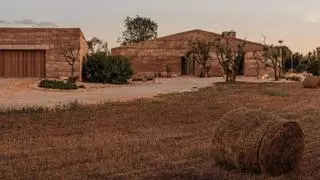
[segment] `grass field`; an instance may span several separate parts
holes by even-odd
[[[202,89],[198,92],[164,95],[148,100],[140,100],[124,103],[114,103],[92,106],[73,106],[70,110],[45,111],[41,110],[33,112],[29,110],[22,112],[14,111],[0,114],[0,179],[268,179],[268,178],[246,173],[234,171],[230,172],[216,166],[213,159],[214,152],[211,151],[212,131],[216,122],[223,114],[232,109],[240,107],[259,108],[272,112],[284,118],[298,121],[304,130],[306,147],[301,168],[301,179],[315,179],[320,176],[320,90],[310,89],[303,89],[301,83],[272,84],[260,84],[240,83],[230,85],[218,84],[213,87]],[[292,174],[275,179],[293,179],[296,174]]]

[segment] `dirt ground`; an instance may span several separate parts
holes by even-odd
[[[238,179],[242,180],[253,179],[300,179],[312,180],[320,178],[320,97],[320,89],[302,89],[302,83],[263,83],[259,84],[247,83],[240,83],[231,85],[220,84],[194,92],[165,95],[152,99],[139,100],[128,102],[116,102],[99,105],[79,106],[66,110],[31,112],[15,112],[0,114],[0,179],[214,179]],[[301,166],[301,173],[272,178],[234,171],[227,171],[216,166],[211,148],[212,132],[216,122],[229,110],[241,107],[258,108],[298,122],[304,130],[306,147]]]
[[[158,83],[152,82],[132,82],[127,85],[111,85],[80,83],[85,85],[86,89],[81,89],[68,91],[56,90],[51,90],[41,89],[37,87],[38,79],[0,79],[0,107],[6,108],[9,107],[40,106],[53,106],[67,104],[76,101],[82,104],[93,104],[111,101],[124,101],[141,98],[146,98],[161,94],[180,92],[194,91],[200,88],[210,86],[214,83],[225,81],[221,78],[207,78],[203,79],[195,77],[181,77],[177,78],[168,79],[164,78],[160,79]],[[254,78],[246,77],[239,77],[239,81],[260,82],[266,82],[271,80],[262,81],[258,81]]]

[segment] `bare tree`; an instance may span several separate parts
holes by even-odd
[[[282,46],[274,46],[273,44],[269,45],[266,44],[266,37],[263,35],[262,35],[264,39],[264,47],[262,53],[263,54],[260,54],[254,53],[254,58],[258,61],[266,65],[266,66],[270,66],[273,69],[274,73],[275,80],[278,81],[280,78],[281,73],[279,72],[278,74],[278,70],[281,71],[282,65],[282,55],[283,53]],[[287,51],[286,52],[287,54]]]
[[[275,80],[278,81],[279,79],[278,68],[279,70],[280,62],[281,62],[279,58],[280,57],[278,52],[279,52],[278,48],[272,45],[268,46],[266,46],[264,47],[262,55],[258,55],[257,57],[256,53],[254,58],[258,61],[266,65],[271,67],[273,69],[274,73]]]
[[[253,57],[256,63],[256,69],[257,75],[257,79],[261,79],[260,68],[261,65],[264,65],[264,67],[271,67],[272,69],[276,69],[274,73],[277,74],[277,68],[273,62],[275,62],[275,60],[273,61],[265,57],[264,56],[265,53],[264,50],[260,51],[255,50],[254,52],[253,50]]]
[[[213,43],[209,42],[207,42],[196,40],[198,41],[190,42],[190,49],[185,56],[185,57],[188,61],[192,61],[195,60],[201,67],[201,72],[200,76],[203,77],[208,77],[208,74],[211,69],[211,66],[209,65],[208,64],[209,59],[211,58],[210,53],[213,46]]]
[[[69,64],[71,72],[69,80],[72,80],[70,81],[75,82],[78,77],[75,77],[74,74],[75,70],[75,66],[76,62],[80,59],[80,45],[76,46],[78,47],[72,46],[72,45],[71,41],[67,41],[63,44],[62,45],[61,49],[63,52],[63,56],[66,62]]]
[[[81,47],[80,46],[80,42],[73,42],[67,37],[63,37],[60,35],[51,31],[51,35],[52,33],[57,39],[56,41],[64,59],[68,64],[70,67],[70,75],[69,80],[72,80],[70,81],[75,82],[78,78],[78,76],[74,76],[76,62],[80,60],[80,51]]]
[[[236,76],[237,76],[240,65],[240,63],[244,60],[245,56],[245,45],[246,45],[245,41],[240,42],[235,39],[225,38],[223,35],[222,38],[218,38],[215,43],[216,53],[218,59],[220,64],[221,65],[226,76],[226,82],[235,82],[236,80]]]

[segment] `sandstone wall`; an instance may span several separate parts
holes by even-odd
[[[11,45],[15,46],[20,45],[44,45],[48,47],[45,51],[46,51],[46,77],[53,78],[58,78],[62,76],[70,76],[71,68],[67,62],[62,55],[63,51],[62,50],[66,42],[70,42],[72,48],[77,49],[80,45],[80,52],[81,56],[77,61],[75,65],[75,75],[81,75],[82,61],[81,61],[86,51],[86,46],[84,42],[85,40],[79,28],[0,28],[0,45]]]
[[[80,77],[79,75],[81,81],[82,79],[82,74],[81,76],[82,70],[82,65],[89,50],[89,48],[86,40],[82,32],[80,32]]]

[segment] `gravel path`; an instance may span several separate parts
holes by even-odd
[[[36,88],[36,79],[0,79],[0,107],[4,108],[11,107],[16,107],[14,108],[29,106],[53,106],[67,104],[76,101],[83,104],[92,104],[110,101],[125,101],[140,98],[148,98],[153,97],[159,94],[164,94],[178,92],[196,91],[199,88],[211,86],[217,82],[223,82],[223,78],[215,78],[179,77],[180,78],[164,79],[159,79],[158,83],[153,82],[141,83],[134,83],[127,85],[116,86],[112,85],[108,85],[104,87],[74,90],[70,91],[65,91],[47,90]],[[259,81],[255,78],[245,77],[240,77],[238,81],[257,82],[270,82],[270,80]],[[92,84],[87,86],[93,86]]]

